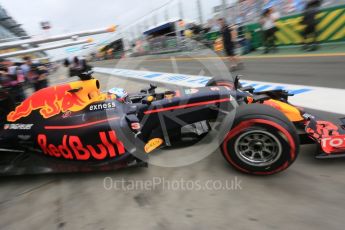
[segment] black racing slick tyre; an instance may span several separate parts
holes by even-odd
[[[244,105],[237,108],[235,119],[232,128],[227,132],[220,148],[227,162],[236,169],[244,173],[258,175],[271,175],[282,171],[286,169],[294,162],[298,155],[299,151],[299,138],[295,127],[283,113],[271,107],[260,104],[253,104],[249,105]]]
[[[229,89],[234,89],[234,85],[233,81],[226,79],[219,79],[213,78],[205,85],[208,86],[223,86],[231,88]]]

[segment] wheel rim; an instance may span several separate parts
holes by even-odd
[[[260,130],[252,130],[254,131],[249,131],[242,134],[238,137],[235,143],[235,152],[238,157],[247,164],[258,167],[263,167],[268,166],[276,162],[280,157],[282,153],[282,146],[280,140],[272,134],[266,131]]]

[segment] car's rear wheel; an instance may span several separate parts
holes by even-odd
[[[227,133],[221,145],[221,150],[225,158],[233,167],[242,172],[250,174],[263,175],[271,175],[282,171],[289,167],[295,160],[299,151],[299,139],[294,125],[279,111],[267,106],[259,104],[254,104],[250,105],[245,105],[238,107],[233,126]]]

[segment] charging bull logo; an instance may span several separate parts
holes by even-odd
[[[8,114],[7,119],[10,122],[15,122],[21,118],[29,116],[34,110],[39,110],[39,112],[43,118],[49,118],[56,115],[70,111],[79,111],[86,107],[90,103],[96,100],[89,100],[88,97],[89,93],[85,90],[84,91],[84,86],[88,86],[86,82],[82,87],[78,85],[81,83],[79,82],[57,86],[49,87],[38,91],[21,103],[15,110]],[[80,89],[80,91],[75,92],[71,92],[72,89]],[[86,87],[85,87],[89,92],[91,90]],[[95,91],[97,96],[97,88]]]

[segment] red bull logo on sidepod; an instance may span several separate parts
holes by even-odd
[[[82,86],[80,86],[81,82],[76,82],[58,86],[54,86],[45,88],[36,92],[30,97],[25,100],[13,111],[8,114],[7,119],[10,122],[14,122],[22,118],[30,115],[34,110],[38,110],[42,117],[46,119],[64,112],[71,111],[75,112],[83,109],[89,104],[96,101],[100,100],[99,90],[95,87],[91,79],[90,82],[84,82]],[[81,88],[80,92],[70,92],[71,89]],[[89,100],[88,96],[92,93],[96,96]]]

